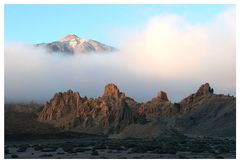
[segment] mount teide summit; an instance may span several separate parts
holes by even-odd
[[[164,136],[170,136],[178,134],[183,134],[203,136],[231,137],[235,137],[236,106],[236,98],[231,96],[219,95],[213,93],[213,89],[206,83],[201,86],[196,92],[177,103],[173,103],[168,100],[167,93],[161,91],[151,100],[145,103],[140,103],[120,92],[116,85],[112,84],[105,85],[104,93],[101,97],[88,99],[87,97],[81,97],[78,92],[69,91],[62,93],[58,93],[48,102],[47,102],[42,110],[38,115],[38,121],[52,125],[65,131],[70,131],[95,134],[102,134],[117,138],[140,138]]]
[[[59,40],[49,43],[44,43],[36,44],[37,47],[41,47],[48,48],[46,49],[50,52],[62,53],[67,54],[76,54],[95,53],[107,53],[111,52],[116,51],[116,48],[104,44],[94,40],[81,38],[74,34],[70,34]]]

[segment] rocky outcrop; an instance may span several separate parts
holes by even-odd
[[[166,93],[167,92],[161,91],[159,92],[158,93],[157,98],[162,101],[169,101]]]
[[[140,115],[141,114],[143,114],[147,116],[148,117],[164,117],[173,115],[179,112],[179,108],[174,105],[174,104],[169,101],[167,95],[164,91],[159,91],[161,92],[158,92],[157,96],[152,99],[153,100],[147,101],[148,102],[142,104],[139,108]]]
[[[168,98],[166,93],[162,91],[158,92],[157,96],[151,100],[144,103],[138,103],[120,91],[115,84],[111,83],[111,84],[106,85],[102,97],[88,99],[87,97],[82,98],[79,93],[70,90],[63,93],[57,93],[50,101],[46,103],[43,109],[39,114],[38,119],[41,122],[51,124],[60,129],[86,133],[112,135],[112,134],[125,137],[131,136],[142,137],[148,137],[151,132],[153,137],[159,134],[164,135],[164,132],[157,132],[160,131],[170,131],[182,132],[190,134],[224,136],[235,136],[235,112],[236,108],[235,104],[236,100],[234,97],[213,94],[213,90],[208,83],[201,85],[199,89],[194,93],[177,103],[172,103]],[[127,133],[132,131],[136,132],[128,134]]]
[[[84,99],[81,98],[79,93],[78,92],[74,92],[71,90],[68,91],[63,93],[60,92],[54,95],[54,97],[50,100],[49,104],[48,102],[44,105],[44,109],[43,110],[39,115],[39,120],[44,121],[58,120],[62,118],[62,117],[69,116],[67,115],[72,114],[73,111],[78,109],[79,105],[84,102]]]
[[[199,96],[209,94],[213,94],[214,92],[213,88],[210,87],[209,83],[204,83],[206,84],[201,85],[197,92],[196,92],[195,96]]]
[[[121,93],[115,84],[111,83],[111,84],[106,85],[104,91],[103,97],[109,97],[120,98],[121,95],[123,95],[123,93]]]
[[[132,124],[126,127],[121,133],[113,135],[114,138],[142,138],[157,137],[172,136],[175,134],[186,134],[189,136],[205,136],[228,137],[235,138],[236,134],[236,98],[231,96],[219,95],[213,94],[213,90],[208,83],[207,83],[200,86],[198,90],[193,94],[182,100],[178,103],[173,103],[158,97],[167,97],[162,93],[158,94],[158,96],[147,102],[140,105],[139,109],[139,113],[146,116],[146,121],[149,123],[143,124]],[[170,133],[167,131],[171,131]]]
[[[113,132],[119,132],[127,125],[134,123],[143,122],[144,117],[138,114],[138,105],[132,98],[125,97],[124,93],[120,92],[116,85],[112,84],[107,84],[105,88],[103,96],[95,99],[91,99],[83,98],[76,92],[70,90],[66,92],[62,93],[58,93],[51,99],[49,103],[47,102],[44,107],[38,118],[42,122],[51,123],[60,128],[67,130],[72,130],[88,132],[93,133],[107,134]]]
[[[195,102],[196,101],[197,101],[202,98],[205,98],[212,95],[214,91],[213,88],[210,87],[209,83],[204,83],[206,84],[201,85],[199,89],[198,89],[196,93],[192,94],[189,96],[185,98],[181,101],[179,102],[181,106],[181,108],[186,108],[182,110],[186,110],[185,111],[189,109],[186,106],[191,104]]]

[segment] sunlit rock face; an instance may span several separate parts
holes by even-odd
[[[206,84],[202,84],[199,88],[196,93],[192,94],[181,101],[180,102],[181,106],[183,107],[192,103],[195,101],[199,100],[201,98],[212,95],[214,91],[213,88],[210,87],[209,83],[204,83]]]
[[[213,88],[210,87],[209,83],[204,83],[206,84],[201,85],[197,92],[196,91],[196,96],[199,96],[207,94],[213,94],[214,92]]]
[[[108,133],[121,131],[124,127],[132,123],[138,123],[138,121],[142,121],[145,117],[138,115],[138,108],[139,104],[129,97],[125,97],[124,93],[120,92],[116,85],[112,84],[107,84],[105,88],[103,96],[98,98],[92,99],[83,98],[76,92],[70,90],[63,93],[59,92],[48,102],[45,105],[38,117],[39,121],[53,124],[57,127],[67,130],[73,129],[80,132],[84,131],[92,133],[108,134]]]
[[[156,97],[152,98],[153,99],[144,103],[140,106],[139,111],[141,114],[145,114],[148,117],[163,117],[171,116],[178,112],[179,112],[179,107],[177,107],[172,103],[168,100],[167,93],[163,91],[159,91]]]
[[[123,95],[123,93],[121,93],[115,84],[111,83],[111,84],[106,85],[104,91],[103,97],[109,97],[110,96],[111,97],[120,98],[121,95]]]

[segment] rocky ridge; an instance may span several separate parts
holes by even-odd
[[[51,123],[65,130],[74,129],[72,130],[78,131],[78,130],[87,132],[92,133],[97,133],[106,134],[119,131],[127,125],[136,122],[142,118],[137,112],[138,104],[132,98],[126,97],[123,93],[119,91],[116,85],[112,84],[108,84],[105,88],[103,96],[95,99],[82,98],[78,93],[70,90],[66,92],[62,93],[57,93],[50,101],[50,103],[46,103],[42,111],[39,115],[38,120],[44,122]]]
[[[63,93],[57,93],[50,101],[46,103],[43,109],[38,116],[38,120],[41,122],[52,124],[56,127],[66,130],[88,133],[110,135],[115,135],[119,138],[134,137],[140,136],[153,137],[160,134],[164,135],[166,130],[167,133],[173,133],[173,131],[191,134],[222,136],[235,136],[234,123],[235,119],[236,99],[233,97],[213,94],[213,90],[208,83],[201,85],[197,92],[185,98],[177,103],[173,103],[168,100],[167,94],[163,91],[158,92],[157,96],[145,103],[138,103],[130,97],[128,97],[118,89],[116,85],[111,83],[111,84],[106,85],[102,97],[88,99],[87,97],[81,97],[79,93],[70,90]],[[221,128],[220,123],[221,125],[226,121],[225,127]],[[202,127],[201,128],[198,133],[198,126]],[[211,116],[207,116],[209,112]],[[134,135],[131,131],[135,131]]]

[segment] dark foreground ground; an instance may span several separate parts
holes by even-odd
[[[144,139],[110,139],[105,137],[97,136],[86,135],[78,137],[66,138],[61,137],[55,138],[42,139],[38,138],[17,140],[13,137],[9,137],[10,139],[5,142],[5,158],[9,159],[34,158],[81,158],[86,159],[91,158],[104,158],[108,159],[115,158],[123,159],[130,158],[136,158],[140,159],[143,158],[147,159],[162,158],[164,159],[169,158],[177,158],[181,159],[186,158],[236,158],[236,144],[235,140],[224,138],[226,139],[221,139],[206,137],[188,138],[190,137],[168,138]]]

